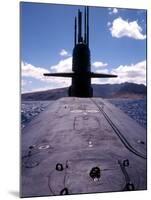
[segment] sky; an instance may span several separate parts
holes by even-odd
[[[49,77],[44,77],[42,73],[57,72],[68,72],[72,71],[72,52],[74,45],[74,17],[77,16],[78,10],[84,11],[84,7],[80,6],[62,5],[42,3],[35,3],[21,2],[20,7],[20,49],[21,71],[21,93],[45,90],[70,86],[71,82],[71,78]],[[91,52],[91,71],[98,73],[108,73],[117,74],[119,78],[92,79],[92,83],[101,84],[108,83],[112,84],[126,82],[132,82],[146,85],[146,42],[147,38],[146,34],[146,10],[131,9],[98,7],[89,7],[90,34],[89,45]]]

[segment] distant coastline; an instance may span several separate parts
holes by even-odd
[[[115,98],[138,99],[146,97],[147,93],[147,88],[145,85],[141,84],[132,83],[124,82],[126,83],[116,84],[93,84],[94,97],[109,98]],[[22,101],[41,101],[46,100],[44,101],[52,100],[56,100],[62,97],[67,97],[68,95],[68,88],[66,87],[67,88],[50,89],[52,90],[39,91],[35,92],[23,93],[21,96]]]

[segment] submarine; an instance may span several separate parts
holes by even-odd
[[[56,196],[63,195],[86,194],[108,192],[115,192],[147,190],[147,142],[146,129],[141,126],[119,109],[107,101],[106,99],[93,97],[93,92],[91,84],[91,79],[96,77],[105,78],[116,77],[116,75],[92,73],[90,67],[89,32],[89,12],[88,7],[85,9],[84,40],[81,35],[82,13],[78,10],[78,41],[77,38],[77,20],[75,17],[75,43],[73,51],[73,73],[57,73],[43,74],[46,76],[51,76],[72,77],[72,83],[68,90],[69,97],[64,97],[57,100],[52,103],[50,102],[49,106],[37,116],[25,127],[21,131],[21,145],[20,195],[22,197]]]
[[[51,76],[64,77],[68,77],[72,78],[72,84],[69,88],[68,93],[69,96],[82,97],[92,97],[93,95],[93,89],[91,85],[91,78],[112,78],[117,77],[117,75],[107,74],[103,74],[95,73],[91,72],[91,61],[90,57],[89,40],[89,7],[85,7],[84,18],[84,36],[82,36],[82,13],[79,9],[78,12],[78,34],[77,31],[77,17],[75,17],[74,36],[74,44],[72,60],[72,73],[44,73],[44,76]]]

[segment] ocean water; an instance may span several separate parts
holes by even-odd
[[[24,128],[34,117],[38,115],[43,111],[47,108],[46,107],[52,103],[52,101],[22,101],[21,106],[21,128]]]
[[[142,98],[144,99],[108,99],[109,102],[115,105],[115,106],[119,108],[123,111],[130,117],[136,121],[138,123],[145,128],[147,128],[147,103],[146,98]]]

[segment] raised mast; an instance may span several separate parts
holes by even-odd
[[[84,43],[87,44],[87,34],[86,31],[87,21],[86,17],[87,19],[86,12],[86,8],[85,6],[84,17]]]
[[[74,39],[74,45],[78,44],[77,43],[77,20],[75,16],[75,26]]]
[[[87,37],[87,41],[86,39],[87,43],[87,44],[89,48],[89,10],[88,6],[86,7],[87,13],[86,12],[87,18],[87,32],[86,30],[87,34],[86,32]]]
[[[79,9],[78,11],[78,43],[83,42],[82,33],[82,13]]]

